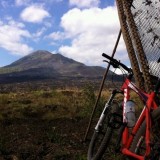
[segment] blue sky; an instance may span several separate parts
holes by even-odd
[[[87,65],[103,65],[102,60],[101,53],[106,52],[107,54],[111,54],[120,28],[119,23],[117,11],[114,1],[110,0],[33,0],[0,0],[0,9],[0,56],[1,54],[0,63],[0,67],[7,65],[32,52],[38,50],[47,50],[53,53],[60,53],[65,56],[76,60],[86,64]],[[123,40],[121,39],[120,43],[116,57],[121,60],[128,64],[128,58]]]

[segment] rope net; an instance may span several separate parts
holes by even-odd
[[[132,7],[131,5],[131,10],[135,23],[137,27],[138,33],[140,37],[141,41],[148,63],[149,67],[149,71],[151,75],[155,76],[160,78],[160,63],[158,64],[157,62],[160,57],[160,0],[133,0]]]

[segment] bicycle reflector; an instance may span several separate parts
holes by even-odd
[[[136,105],[134,101],[130,100],[129,99],[126,103],[126,112],[127,126],[130,128],[134,127],[136,121],[135,112],[135,107]]]

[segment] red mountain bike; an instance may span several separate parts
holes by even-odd
[[[148,159],[155,160],[160,160],[160,107],[158,107],[158,100],[157,96],[159,91],[160,85],[160,81],[159,79],[153,91],[149,94],[142,91],[132,82],[133,74],[132,70],[120,62],[113,58],[103,53],[102,55],[109,60],[109,62],[112,66],[116,68],[120,68],[128,72],[127,76],[120,90],[117,89],[113,90],[111,95],[103,110],[96,126],[89,146],[88,153],[88,160],[101,160],[104,156],[107,160],[114,159],[119,159],[115,157],[115,153],[119,153],[129,158],[133,159],[144,160]],[[130,98],[130,91],[132,90],[139,96],[143,103],[144,107],[139,117],[136,119],[135,113],[135,109],[136,105]],[[115,100],[117,94],[123,94],[123,102],[120,104]]]

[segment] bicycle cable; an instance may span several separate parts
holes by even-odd
[[[115,68],[114,72],[113,70],[112,78],[111,79],[112,83],[117,90],[120,90],[119,87],[117,87],[116,83],[114,81],[114,76],[118,77],[117,76],[116,70],[119,69],[120,70],[122,74],[118,75],[118,76],[122,77],[122,84],[124,82],[126,77],[128,77],[125,75],[127,75],[126,71],[121,67],[117,67],[119,68]],[[121,83],[121,80],[120,81]]]

